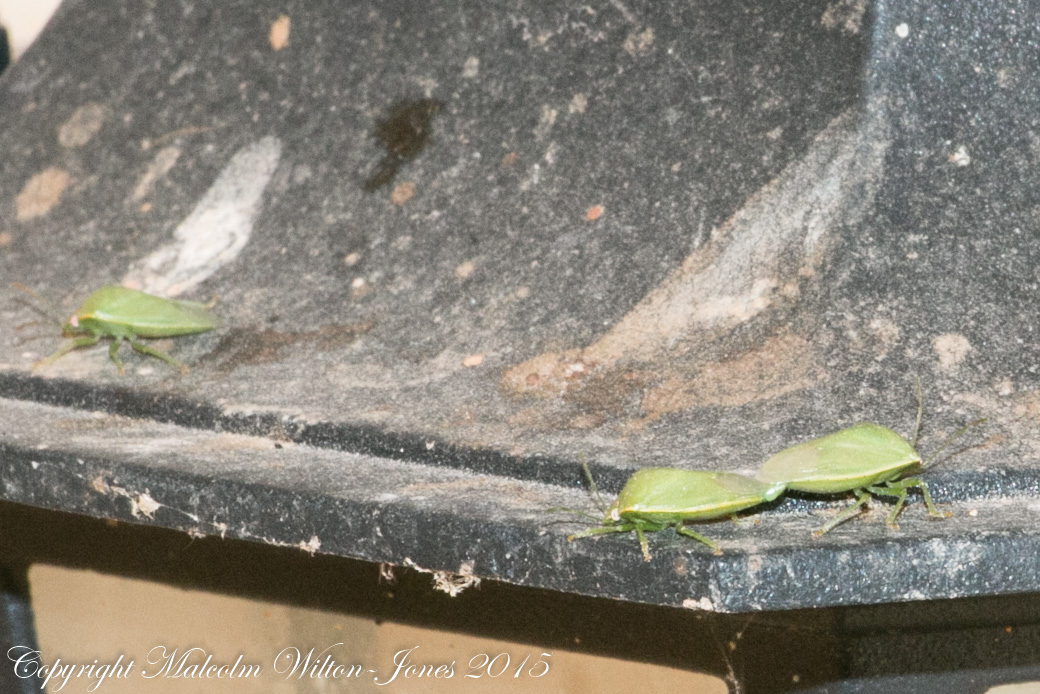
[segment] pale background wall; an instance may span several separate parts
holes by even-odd
[[[379,692],[441,694],[469,691],[482,694],[638,692],[642,694],[724,694],[728,690],[721,679],[679,670],[497,640],[387,623],[377,625],[373,620],[177,588],[79,570],[37,565],[29,571],[39,640],[45,664],[55,660],[80,665],[113,662],[121,655],[135,661],[135,673],[126,680],[106,679],[95,691],[111,694],[219,694],[226,692],[262,692],[274,694],[323,694],[327,692]],[[417,646],[412,661],[422,664],[456,664],[453,679],[396,681],[378,687],[370,673],[356,681],[319,679],[285,679],[271,668],[278,654],[287,647],[320,649],[342,642],[343,646],[331,650],[339,662],[364,664],[385,680],[393,670],[394,653]],[[219,663],[233,664],[239,655],[263,668],[260,676],[253,680],[143,679],[140,670],[156,671],[145,663],[149,652],[155,645],[183,651],[195,647],[205,649]],[[495,655],[507,653],[514,668],[498,678],[465,679],[466,663],[479,654]],[[528,669],[545,653],[551,652],[549,673],[540,679],[511,678],[513,669],[529,654]],[[84,694],[94,682],[87,677],[69,680],[62,694]]]
[[[61,0],[0,0],[0,23],[7,31],[13,60],[18,58],[35,38],[60,4]]]

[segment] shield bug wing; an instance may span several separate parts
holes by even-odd
[[[101,288],[89,295],[75,314],[81,326],[86,320],[124,329],[130,334],[141,337],[170,337],[204,332],[219,327],[219,321],[207,305],[197,302],[167,299],[112,284]]]
[[[732,515],[737,512],[774,499],[784,491],[783,483],[766,483],[733,473],[685,470],[670,468],[645,468],[633,474],[622,489],[601,525],[570,536],[568,540],[600,534],[620,532],[636,532],[645,561],[651,560],[645,534],[672,527],[680,534],[697,540],[708,546],[717,554],[721,553],[717,543],[695,532],[685,525],[686,521],[711,519]]]
[[[798,444],[778,453],[767,460],[756,474],[757,479],[764,482],[785,483],[788,489],[821,494],[846,492],[897,478],[903,474],[919,467],[921,458],[908,442],[891,429],[873,423],[862,423],[820,438]]]
[[[617,500],[618,514],[622,519],[630,516],[676,523],[688,520],[704,520],[722,517],[774,499],[783,491],[784,485],[765,483],[734,473],[706,471],[694,471],[671,468],[645,468],[634,473],[619,495]]]

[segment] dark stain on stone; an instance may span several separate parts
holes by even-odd
[[[306,345],[320,352],[327,352],[349,345],[374,327],[375,321],[364,321],[345,325],[328,325],[315,330],[296,332],[282,332],[268,328],[260,329],[237,328],[229,331],[220,341],[211,354],[212,358],[219,359],[221,371],[230,371],[242,365],[255,365],[276,362],[290,355],[293,349]]]
[[[430,139],[432,117],[442,108],[441,102],[433,99],[400,101],[392,107],[386,117],[377,121],[375,133],[386,152],[385,156],[375,167],[363,185],[365,192],[372,192],[390,183],[403,163],[412,158],[425,148]]]

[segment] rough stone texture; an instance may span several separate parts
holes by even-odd
[[[126,519],[136,498],[139,522],[295,545],[372,560],[454,570],[471,561],[477,574],[516,583],[663,604],[740,611],[1037,591],[1038,350],[1037,28],[1018,4],[904,2],[505,3],[192,3],[70,2],[35,46],[1,81],[0,277],[32,286],[69,312],[97,285],[122,281],[170,295],[217,300],[221,331],[159,343],[193,367],[189,376],[135,354],[120,379],[101,348],[78,351],[34,374],[29,367],[59,345],[53,328],[0,332],[4,499]],[[709,526],[728,552],[718,559],[666,533],[651,540],[656,561],[645,566],[627,536],[565,544],[574,523],[556,524],[541,511],[552,505],[586,506],[578,460],[585,456],[606,489],[616,491],[630,470],[645,464],[750,471],[773,451],[861,420],[877,421],[909,435],[914,419],[913,375],[925,383],[923,453],[967,420],[987,416],[968,450],[929,473],[938,499],[956,513],[946,523],[926,522],[914,503],[891,532],[875,518],[854,521],[813,542],[821,502],[790,500],[764,513],[755,527]],[[404,102],[436,99],[430,142],[403,161],[389,185],[366,192],[364,184],[385,155],[375,131]],[[36,316],[14,296],[0,305],[0,325],[15,326]],[[144,515],[141,493],[162,505]]]

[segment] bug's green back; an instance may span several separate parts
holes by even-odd
[[[189,301],[166,299],[116,285],[103,286],[88,296],[76,312],[75,318],[81,328],[87,331],[116,336],[131,335],[143,337],[169,337],[204,332],[219,327],[219,321],[205,304]]]
[[[619,494],[614,508],[620,518],[670,523],[692,520],[718,518],[777,498],[784,490],[784,484],[764,483],[743,475],[723,472],[693,471],[670,468],[645,468],[633,474]]]
[[[770,457],[755,476],[758,480],[769,483],[786,483],[788,489],[816,493],[839,493],[895,479],[920,465],[921,458],[908,442],[892,430],[874,423],[862,423],[826,436],[795,445]]]

